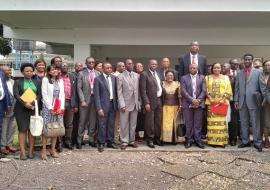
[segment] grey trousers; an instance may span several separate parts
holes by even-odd
[[[261,146],[262,142],[262,138],[260,122],[260,110],[258,109],[248,109],[248,108],[245,102],[244,103],[242,107],[239,112],[240,113],[241,129],[241,133],[242,143],[245,144],[249,143],[250,139],[249,138],[249,127],[251,123],[253,133],[253,137],[254,145],[259,146]]]
[[[95,106],[94,101],[91,101],[89,105],[86,107],[81,107],[80,105],[79,112],[80,116],[79,123],[78,131],[77,142],[79,144],[83,143],[82,142],[85,130],[88,129],[89,141],[90,142],[94,143],[95,139],[94,138],[96,130],[96,110]]]
[[[10,146],[12,145],[13,139],[16,129],[15,121],[15,117],[13,113],[11,115],[7,113],[8,116],[4,117],[3,120],[2,129],[1,140],[1,144],[3,147]]]
[[[121,143],[125,145],[131,144],[134,143],[135,139],[135,133],[137,121],[137,116],[138,112],[135,108],[133,111],[126,111],[124,112],[120,111],[120,133]]]

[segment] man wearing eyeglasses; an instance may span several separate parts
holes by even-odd
[[[96,128],[96,111],[94,101],[94,85],[95,79],[99,74],[99,72],[94,69],[95,63],[95,59],[92,57],[87,57],[85,63],[87,67],[87,68],[80,72],[77,82],[77,90],[80,102],[79,111],[80,116],[79,123],[77,141],[77,148],[81,150],[82,146],[83,137],[85,129],[88,129],[89,141],[89,146],[96,147],[94,136]]]

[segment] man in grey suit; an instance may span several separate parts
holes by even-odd
[[[260,123],[260,109],[262,102],[261,103],[262,97],[262,92],[264,92],[264,85],[262,81],[262,72],[258,69],[252,68],[253,54],[245,54],[243,58],[245,67],[243,70],[239,71],[236,77],[235,86],[235,91],[234,99],[235,109],[239,110],[240,115],[241,127],[241,131],[242,143],[237,147],[242,148],[250,146],[249,131],[249,127],[251,123],[253,131],[254,146],[260,153],[262,150],[262,137]]]
[[[98,127],[99,125],[98,132],[98,151],[101,152],[105,149],[104,148],[105,142],[107,142],[107,147],[116,149],[117,147],[114,142],[114,130],[115,114],[117,110],[117,94],[116,77],[110,73],[112,73],[112,66],[109,62],[105,62],[104,64],[103,62],[103,73],[97,77],[94,86],[94,99],[96,107],[96,110],[98,114]]]
[[[83,139],[84,132],[86,128],[88,129],[89,141],[89,145],[93,147],[96,147],[94,136],[96,128],[96,112],[95,105],[93,97],[95,92],[94,91],[94,86],[95,78],[100,74],[98,71],[94,70],[95,60],[93,57],[87,57],[85,63],[87,67],[82,71],[80,73],[77,80],[77,90],[80,102],[79,111],[80,116],[79,123],[77,141],[77,148],[81,150],[81,146]]]
[[[200,55],[198,54],[199,50],[199,43],[196,41],[192,41],[194,42],[191,42],[190,52],[184,55],[179,58],[179,80],[181,80],[181,77],[189,73],[189,65],[192,64],[197,64],[198,66],[198,74],[204,75],[205,76],[207,72],[207,60],[205,56],[204,55]]]
[[[139,147],[135,141],[135,132],[137,121],[137,115],[140,108],[139,95],[139,74],[133,72],[134,66],[132,59],[127,59],[125,62],[126,70],[122,73],[118,75],[117,80],[117,85],[118,103],[120,110],[120,131],[121,145],[121,149],[124,150],[126,149],[128,145],[130,145],[135,148]]]
[[[154,144],[161,146],[163,145],[160,141],[161,128],[162,114],[162,100],[161,102],[162,94],[162,88],[161,81],[156,71],[157,67],[157,62],[154,58],[149,61],[149,69],[142,74],[141,74],[139,82],[140,88],[140,93],[144,108],[146,113],[145,114],[145,136],[147,143],[147,145],[151,148],[155,148]]]
[[[161,62],[161,64],[162,68],[158,69],[158,71],[157,71],[159,75],[161,81],[165,81],[166,79],[165,80],[165,75],[166,71],[171,70],[173,72],[174,76],[174,81],[178,81],[179,73],[175,70],[170,68],[170,59],[166,57],[164,57]]]

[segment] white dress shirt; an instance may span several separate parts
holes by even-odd
[[[0,77],[0,100],[3,100],[5,96],[5,94],[2,80]]]
[[[9,81],[8,79],[6,83],[7,83],[8,90],[11,96],[13,97],[13,84],[10,78]]]
[[[191,79],[192,83],[193,94],[192,95],[193,98],[196,99],[196,80],[197,74],[194,75],[190,74]]]
[[[113,100],[113,90],[112,83],[110,75],[107,75],[103,73],[104,76],[108,84],[109,88],[110,96],[110,100]]]
[[[194,63],[198,65],[198,54],[195,54],[195,55],[192,54],[190,53],[190,62],[192,64],[193,63],[193,59],[194,59]],[[193,58],[194,57],[194,58]]]
[[[161,97],[162,93],[162,90],[160,78],[159,78],[157,73],[155,70],[154,72],[150,70],[150,71],[155,78],[157,83],[158,89],[157,93],[157,97]]]

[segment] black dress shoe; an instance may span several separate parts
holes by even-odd
[[[93,147],[97,147],[96,143],[94,142],[89,142],[89,146]]]
[[[197,143],[197,147],[198,147],[202,149],[206,148],[205,147],[204,144],[200,143]]]
[[[78,149],[82,149],[82,144],[80,144],[78,143],[76,147]]]
[[[236,146],[236,141],[231,141],[230,144],[232,146]]]
[[[104,150],[104,145],[103,144],[99,144],[98,146],[98,150],[99,152],[103,152]]]
[[[258,146],[254,145],[254,146],[257,150],[258,152],[262,152],[262,146]]]
[[[185,146],[186,149],[191,147],[192,145],[190,143],[186,143]]]
[[[152,141],[148,141],[150,142],[147,142],[147,145],[151,148],[155,148],[155,146],[153,142]]]
[[[241,143],[242,144],[238,145],[238,148],[243,148],[252,146],[250,144],[250,143],[245,144]]]
[[[73,150],[73,145],[71,144],[65,144],[65,147],[70,150]]]
[[[57,152],[61,153],[63,150],[62,144],[60,142],[57,147]]]
[[[114,143],[108,143],[107,146],[109,148],[116,149],[120,148]]]
[[[154,144],[159,146],[163,146],[163,144],[160,140],[156,140],[155,139]]]

